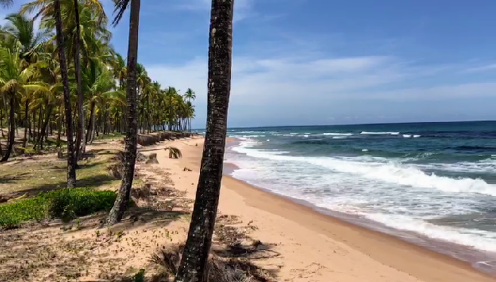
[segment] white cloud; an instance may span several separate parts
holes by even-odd
[[[311,58],[301,56],[293,58],[258,58],[254,56],[238,56],[233,59],[230,119],[244,119],[247,115],[247,109],[268,108],[273,107],[274,112],[290,116],[296,113],[293,109],[301,109],[300,114],[310,114],[313,107],[320,107],[334,104],[338,101],[376,100],[381,101],[425,101],[474,97],[496,97],[496,83],[468,83],[460,82],[432,85],[423,85],[422,79],[438,74],[445,74],[449,71],[456,73],[456,68],[443,66],[419,67],[394,57],[378,56]],[[207,59],[198,57],[180,66],[168,65],[148,65],[147,70],[152,79],[156,79],[164,86],[172,85],[183,91],[190,87],[197,92],[197,116],[200,126],[205,118],[207,86]],[[406,86],[412,81],[419,86],[411,87]]]

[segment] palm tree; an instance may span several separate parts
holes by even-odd
[[[85,142],[84,119],[85,115],[83,106],[84,102],[84,93],[82,92],[81,77],[80,52],[81,29],[80,16],[80,5],[85,9],[89,9],[97,16],[99,25],[106,24],[106,17],[101,3],[97,0],[84,0],[82,5],[79,0],[75,0],[72,2],[65,1],[61,11],[64,15],[65,24],[64,35],[70,38],[67,42],[70,48],[74,62],[76,83],[76,94],[78,98],[77,102],[78,122],[76,141],[76,167],[77,162],[85,151]],[[46,26],[50,27],[54,24],[53,15],[54,14],[53,1],[49,0],[35,0],[22,6],[21,13],[28,12],[39,9],[39,11],[35,18],[41,15]]]
[[[190,88],[188,88],[186,92],[184,94],[184,98],[187,104],[188,112],[191,112],[191,110],[193,107],[192,103],[191,103],[195,98],[196,100],[196,95],[194,91]],[[192,118],[191,114],[188,114],[188,131],[191,131],[191,118]]]
[[[36,33],[35,30],[33,21],[22,15],[18,14],[9,14],[5,19],[9,22],[4,28],[4,32],[20,43],[22,47],[20,51],[20,55],[23,60],[25,60],[24,64],[27,66],[28,65],[36,60],[37,54],[39,48],[46,40],[50,36],[50,32],[46,30],[40,30]]]
[[[8,160],[13,149],[15,138],[15,114],[17,97],[19,92],[24,91],[24,85],[27,81],[29,77],[28,73],[22,69],[22,60],[19,55],[19,52],[14,52],[8,48],[2,47],[0,50],[0,92],[3,96],[4,101],[9,100],[9,122],[10,124],[8,138],[8,145],[6,153],[0,160],[0,162],[4,162]]]
[[[67,65],[65,54],[65,48],[63,32],[63,26],[62,22],[60,0],[54,0],[54,12],[56,24],[56,35],[58,48],[58,53],[62,78],[65,110],[68,155],[67,170],[68,171],[67,178],[67,187],[72,188],[76,186],[76,174],[75,170],[76,166],[74,150],[73,133],[71,106],[69,87]]]
[[[113,79],[111,71],[107,69],[105,65],[96,59],[91,59],[88,68],[84,69],[83,82],[84,89],[88,96],[90,104],[90,116],[87,131],[87,141],[92,142],[94,137],[96,117],[95,119],[96,108],[99,101],[103,104],[103,100],[107,97],[112,96],[116,91],[111,90],[115,88],[115,82]]]
[[[115,0],[117,15],[113,23],[117,25],[131,1],[130,17],[129,38],[127,62],[127,120],[127,126],[125,146],[125,164],[121,186],[116,200],[113,207],[110,212],[107,222],[110,226],[121,220],[126,209],[127,204],[129,200],[134,175],[137,147],[137,113],[136,109],[137,89],[137,71],[138,41],[140,0]]]
[[[175,282],[206,281],[207,273],[207,264],[215,222],[220,192],[227,127],[227,119],[231,82],[232,31],[233,9],[233,0],[212,0],[209,48],[208,93],[208,103],[207,126],[199,179],[193,213],[187,240]]]
[[[74,55],[75,75],[77,86],[77,94],[78,100],[77,104],[78,110],[78,127],[76,141],[76,164],[85,152],[85,143],[84,116],[84,111],[83,107],[84,99],[84,95],[82,91],[81,73],[80,58],[80,39],[81,33],[80,28],[79,5],[79,0],[74,0],[73,4],[74,6],[74,10],[76,29],[76,33],[74,42],[75,50]]]
[[[43,30],[35,32],[33,21],[19,14],[10,14],[5,18],[9,23],[4,27],[3,32],[13,40],[17,42],[21,45],[20,53],[19,55],[22,60],[21,64],[26,67],[35,62],[38,56],[38,52],[41,45],[50,34],[47,30]],[[27,133],[28,125],[28,109],[30,101],[27,91],[24,98],[25,110],[24,127],[25,125],[23,148],[25,148],[27,143],[28,137]]]

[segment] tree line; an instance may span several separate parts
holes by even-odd
[[[85,133],[90,136],[94,133],[83,129],[86,124],[92,130],[102,129],[105,119],[98,119],[107,113],[107,128],[124,130],[126,134],[124,155],[125,163],[124,174],[117,198],[107,220],[108,225],[114,224],[122,219],[129,199],[133,180],[137,149],[137,133],[144,128],[151,130],[156,120],[168,124],[170,129],[187,129],[194,114],[190,101],[195,93],[179,97],[176,90],[158,91],[158,84],[140,78],[140,69],[144,69],[138,62],[139,21],[141,0],[114,0],[115,7],[113,25],[119,24],[126,9],[130,9],[127,65],[107,44],[111,34],[105,28],[106,18],[99,0],[36,0],[23,6],[22,11],[36,11],[48,28],[55,29],[55,37],[42,48],[27,48],[27,53],[21,52],[22,44],[8,44],[15,34],[2,35],[2,54],[0,58],[0,69],[10,68],[14,71],[0,71],[14,80],[0,80],[3,103],[10,105],[9,118],[9,147],[13,145],[16,116],[29,116],[31,102],[26,104],[28,109],[22,112],[23,93],[36,91],[40,93],[59,93],[50,100],[50,95],[43,95],[41,114],[42,126],[53,117],[66,128],[68,155],[68,189],[75,186],[75,166],[78,154],[84,153]],[[220,192],[227,127],[227,117],[231,83],[233,0],[212,0],[208,56],[208,98],[206,132],[196,197],[187,240],[175,282],[207,282],[207,265],[215,223]],[[88,99],[86,81],[97,81],[106,76],[119,83],[113,87],[95,87],[95,97]],[[100,108],[99,96],[107,97],[109,102],[118,104],[112,113],[109,108]],[[150,110],[159,103],[156,97],[145,90],[148,85],[158,96],[163,95],[163,108]],[[73,120],[77,120],[78,133],[76,138],[82,145],[73,146]],[[52,59],[32,68],[44,55]],[[63,100],[63,114],[60,103],[50,107],[55,99]],[[84,113],[83,102],[89,103],[90,113]],[[4,6],[12,4],[14,0],[0,0]],[[46,79],[36,83],[35,73]],[[26,64],[25,55],[32,59],[33,63]],[[74,103],[77,108],[77,114],[71,111]],[[42,90],[37,86],[43,86],[51,91]],[[28,118],[24,119],[28,124],[33,121]],[[89,117],[89,124],[83,121]],[[33,50],[46,50],[38,53]],[[91,110],[94,101],[94,111]],[[104,95],[99,92],[109,93]]]
[[[71,120],[71,125],[75,133],[76,162],[84,153],[86,144],[93,142],[95,135],[126,132],[126,85],[127,67],[124,58],[111,47],[110,42],[112,35],[108,29],[108,20],[100,3],[94,0],[74,1],[60,1],[60,10],[62,21],[62,31],[65,47],[67,84],[68,84],[71,119],[67,119],[64,113],[64,96],[63,73],[58,52],[57,38],[55,33],[56,17],[53,0],[38,0],[23,5],[18,13],[8,15],[5,19],[7,23],[0,28],[0,127],[4,136],[3,127],[8,125],[7,148],[3,149],[0,144],[1,160],[7,161],[14,148],[16,134],[22,137],[22,148],[25,149],[29,146],[36,150],[42,150],[48,138],[55,133],[57,146],[60,146],[66,133],[67,122]],[[191,120],[194,116],[194,107],[192,103],[195,98],[194,90],[188,89],[182,94],[174,87],[163,87],[157,82],[151,79],[143,65],[137,64],[136,68],[137,82],[137,96],[138,128],[141,133],[148,133],[155,130],[191,130]],[[41,19],[39,26],[35,26],[34,18]],[[34,13],[36,18],[26,16]],[[24,128],[19,134],[19,127]]]

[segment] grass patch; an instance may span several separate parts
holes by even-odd
[[[85,188],[73,188],[41,193],[40,195],[33,198],[22,200],[12,203],[0,205],[0,226],[7,228],[13,228],[17,227],[23,222],[30,220],[35,220],[39,221],[48,218],[61,218],[66,222],[79,216],[83,216],[100,211],[109,211],[115,201],[117,194],[112,191],[98,191]]]
[[[67,180],[67,159],[57,159],[55,153],[53,156],[31,160],[22,160],[18,163],[10,165],[0,164],[0,194],[16,196],[20,196],[26,193],[30,196],[35,196],[42,192],[59,189],[66,186]],[[95,188],[107,190],[111,190],[119,184],[120,180],[116,179],[108,174],[107,166],[113,162],[111,159],[114,155],[116,151],[103,150],[98,152],[94,152],[92,157],[79,162],[80,168],[76,170],[77,178],[77,186],[82,187]]]

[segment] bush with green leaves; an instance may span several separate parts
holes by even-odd
[[[70,189],[64,189],[43,193],[35,197],[14,202],[0,205],[0,227],[7,228],[13,228],[18,227],[20,223],[30,220],[35,220],[39,221],[48,218],[60,218],[67,222],[79,216],[83,216],[100,211],[109,211],[112,207],[117,195],[112,191],[97,191],[85,188],[72,188]]]

